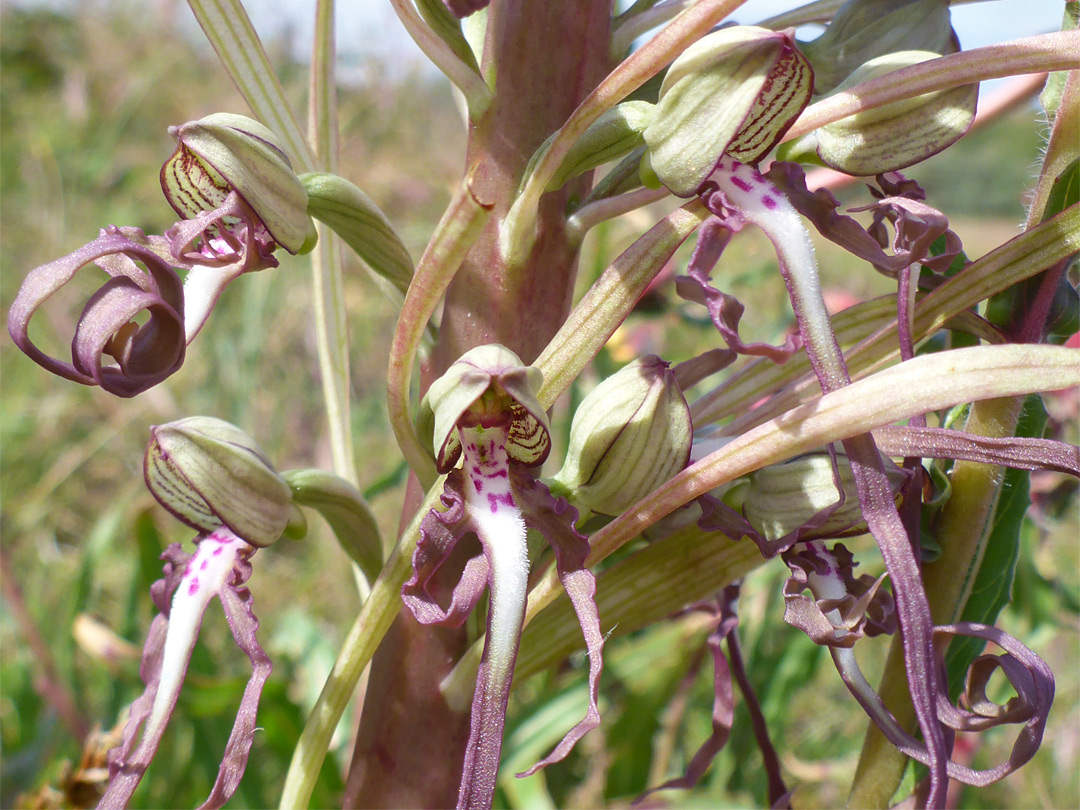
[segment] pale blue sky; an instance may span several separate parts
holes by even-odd
[[[965,49],[1059,29],[1063,7],[1063,0],[990,0],[986,2],[957,4],[952,9],[954,25]],[[347,57],[365,51],[412,65],[423,58],[401,28],[387,0],[338,0],[339,53]],[[247,4],[257,30],[268,34],[281,30],[280,26],[288,24],[298,37],[300,50],[306,53],[310,39],[312,2],[308,0],[256,0]],[[741,23],[753,23],[802,4],[791,0],[749,0],[733,17]]]
[[[397,63],[407,68],[427,62],[403,30],[387,0],[338,0],[338,48],[346,75],[348,62],[372,55]],[[987,0],[986,2],[960,3],[953,6],[952,12],[954,25],[965,49],[1059,29],[1064,0]],[[287,29],[294,35],[297,55],[305,58],[310,49],[314,0],[246,0],[246,6],[259,35],[272,37]],[[793,0],[749,0],[733,17],[740,23],[753,23],[802,4]],[[44,5],[61,8],[76,6],[79,0],[2,0],[8,5]]]

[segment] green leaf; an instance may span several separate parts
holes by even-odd
[[[1001,610],[1010,602],[1025,515],[1030,506],[1028,470],[1008,469],[1005,474],[985,545],[985,550],[970,594],[961,617],[961,621],[994,624]],[[960,694],[968,667],[987,645],[983,639],[956,637],[950,644],[945,658],[949,682],[950,696],[954,699]],[[1016,436],[1041,438],[1047,421],[1047,415],[1039,395],[1028,396],[1017,426]]]

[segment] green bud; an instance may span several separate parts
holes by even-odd
[[[388,280],[403,293],[407,290],[412,278],[414,267],[410,254],[386,216],[362,190],[349,181],[336,175],[324,173],[307,173],[299,177],[308,194],[307,205],[308,213],[331,228],[377,273]]]
[[[550,430],[546,413],[536,397],[542,383],[542,373],[534,366],[524,366],[515,353],[497,343],[473,348],[452,364],[445,374],[432,384],[422,402],[418,419],[418,435],[432,437],[438,472],[446,473],[453,469],[461,453],[460,439],[456,427],[467,411],[484,412],[490,415],[505,413],[510,419],[507,451],[511,459],[528,466],[542,465],[550,450]]]
[[[943,54],[956,52],[958,45],[951,25],[948,0],[848,0],[836,14],[822,35],[800,47],[814,69],[814,94],[819,95],[828,94],[864,63],[881,56],[898,51],[920,50]]]
[[[650,493],[686,466],[691,451],[692,425],[689,408],[668,363],[653,355],[648,355],[632,362],[597,386],[579,405],[572,423],[567,457],[564,466],[554,478],[557,490],[566,490],[574,501],[595,512],[611,515],[619,514]]]
[[[224,525],[250,544],[263,548],[279,539],[292,519],[292,493],[287,483],[275,471],[251,437],[231,424],[211,417],[192,417],[151,428],[151,438],[144,459],[144,476],[148,487],[158,502],[184,523],[202,532],[211,532]]]
[[[671,64],[662,84],[655,114],[643,133],[649,159],[642,164],[646,186],[651,172],[676,195],[687,197],[696,193],[725,152],[741,162],[754,163],[770,151],[809,101],[813,86],[813,71],[795,46],[791,32],[775,32],[747,25],[719,30],[700,39]]]
[[[177,150],[161,169],[161,184],[166,197],[177,213],[186,218],[192,218],[200,212],[219,208],[229,192],[235,190],[255,213],[273,239],[290,253],[305,253],[313,248],[317,239],[313,223],[308,215],[308,195],[274,133],[259,122],[241,115],[218,113],[168,130],[178,142]]]
[[[574,144],[546,187],[547,192],[557,190],[574,177],[623,156],[644,144],[643,133],[652,118],[656,106],[646,101],[634,100],[621,103],[601,115]],[[554,138],[553,133],[530,159],[521,183],[526,182],[539,158],[543,155]]]
[[[944,149],[960,138],[968,129],[974,117],[979,85],[973,84],[921,95],[855,114],[815,130],[782,146],[778,153],[779,159],[819,163],[855,176],[868,176],[901,169],[919,162]],[[834,92],[839,93],[860,83],[939,56],[936,52],[906,51],[891,54],[871,60],[856,70]]]
[[[787,462],[763,468],[750,475],[750,483],[743,502],[743,510],[748,521],[770,541],[777,540],[810,520],[815,514],[837,502],[839,495],[834,481],[831,460],[827,453],[815,453],[795,458]],[[803,540],[849,536],[865,533],[868,529],[863,518],[852,471],[846,456],[837,455],[837,464],[845,497],[844,503],[828,517],[823,525],[800,536]],[[893,493],[897,493],[907,478],[907,473],[887,458],[881,459]]]

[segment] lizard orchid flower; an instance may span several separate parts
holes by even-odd
[[[95,240],[64,257],[34,269],[27,276],[10,310],[8,329],[18,347],[42,367],[69,380],[102,388],[121,397],[135,396],[174,374],[183,363],[187,344],[197,335],[226,285],[243,273],[278,265],[272,253],[278,245],[293,253],[309,250],[315,241],[314,227],[306,212],[307,192],[271,132],[256,122],[239,115],[218,114],[169,130],[180,141],[176,152],[162,168],[161,183],[167,199],[182,218],[162,236],[147,236],[140,229],[109,226]],[[108,281],[90,297],[79,318],[71,345],[71,363],[46,354],[30,337],[30,321],[39,308],[86,267],[96,267],[108,274]],[[183,282],[177,270],[187,272]]]
[[[432,510],[423,520],[420,540],[413,558],[413,577],[402,587],[403,600],[420,623],[460,626],[477,603],[486,585],[491,589],[487,636],[472,703],[471,726],[457,808],[489,808],[493,800],[506,709],[525,611],[529,568],[525,529],[532,528],[542,533],[554,550],[559,576],[581,622],[590,663],[590,702],[585,718],[569,731],[553,752],[524,775],[564,758],[579,738],[600,723],[597,702],[603,640],[595,600],[595,577],[584,566],[589,543],[574,527],[578,511],[553,494],[528,471],[544,462],[551,444],[546,413],[535,397],[542,379],[538,369],[523,366],[517,356],[500,345],[487,345],[468,351],[429,390],[422,411],[432,429],[438,470],[448,474],[442,498],[445,510]],[[483,550],[467,562],[447,608],[438,605],[428,588],[429,582],[460,540],[471,533],[478,538]]]
[[[249,658],[252,668],[213,788],[202,808],[219,808],[234,794],[245,769],[255,733],[258,703],[272,664],[256,637],[259,623],[252,610],[253,598],[246,584],[252,572],[251,559],[258,549],[275,541],[290,527],[292,491],[287,483],[270,467],[251,438],[228,423],[205,417],[197,417],[153,428],[145,459],[145,477],[152,494],[174,515],[200,531],[193,554],[174,543],[165,550],[163,577],[151,587],[151,596],[159,612],[151,624],[139,672],[147,688],[132,706],[120,745],[109,753],[110,784],[98,808],[125,808],[156,753],[179,695],[203,619],[212,599],[218,597],[236,644]]]

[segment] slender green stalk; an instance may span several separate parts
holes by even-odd
[[[666,198],[670,196],[670,192],[665,188],[656,189],[640,188],[616,196],[603,198],[587,204],[578,209],[567,221],[568,237],[579,243],[587,232],[600,223],[617,217]]]
[[[669,21],[688,8],[695,4],[698,0],[667,0],[628,18],[613,31],[611,51],[614,58],[619,59],[628,51],[634,41],[649,31]]]
[[[406,461],[426,488],[435,480],[435,465],[428,448],[424,448],[416,431],[409,393],[409,388],[421,339],[431,317],[467,253],[482,231],[490,213],[490,205],[477,198],[476,172],[471,172],[463,181],[449,204],[417,266],[413,281],[409,286],[390,348],[390,363],[387,375],[387,406],[390,412],[390,423]]]
[[[299,174],[314,169],[314,155],[287,100],[263,46],[240,0],[189,0],[189,5],[222,64],[257,118],[261,120],[283,140]]]
[[[701,0],[678,16],[647,43],[626,59],[587,96],[557,133],[534,169],[506,217],[500,237],[500,249],[505,260],[512,265],[518,263],[528,252],[534,239],[535,217],[540,198],[573,145],[594,121],[675,59],[687,46],[709,32],[714,25],[742,5],[746,0]]]
[[[480,185],[474,182],[478,173],[474,171],[465,179],[452,199],[417,267],[401,310],[390,351],[387,384],[387,399],[390,422],[403,455],[426,489],[430,486],[436,475],[430,448],[425,448],[416,432],[410,398],[410,385],[417,352],[427,324],[464,258],[482,230],[490,214],[490,205],[477,196]]]
[[[430,490],[375,582],[344,642],[335,664],[311,713],[294,751],[280,801],[280,810],[295,810],[308,806],[313,788],[330,746],[331,738],[363,672],[399,611],[401,589],[411,573],[411,560],[418,540],[420,521],[438,501],[444,479],[440,478]]]
[[[470,117],[474,119],[483,113],[491,102],[491,92],[479,74],[470,66],[461,60],[449,45],[436,35],[420,16],[411,0],[390,0],[391,5],[403,26],[417,45],[431,61],[464,95]]]
[[[867,81],[808,106],[782,140],[787,141],[857,113],[928,93],[986,80],[1027,73],[1080,69],[1080,32],[1054,32],[943,56],[901,69]]]
[[[631,311],[649,284],[683,242],[709,214],[700,200],[693,200],[663,219],[620,255],[593,285],[537,359],[536,365],[545,375],[539,398],[544,407],[550,407],[558,397],[581,372]]]
[[[328,227],[318,224],[319,242],[312,255],[313,295],[318,354],[334,470],[353,485],[358,484],[354,450],[351,433],[347,313],[345,307],[341,241]],[[317,6],[309,101],[309,140],[315,145],[317,168],[322,171],[337,172],[338,133],[337,104],[334,71],[336,52],[333,28],[335,0],[319,0]]]

